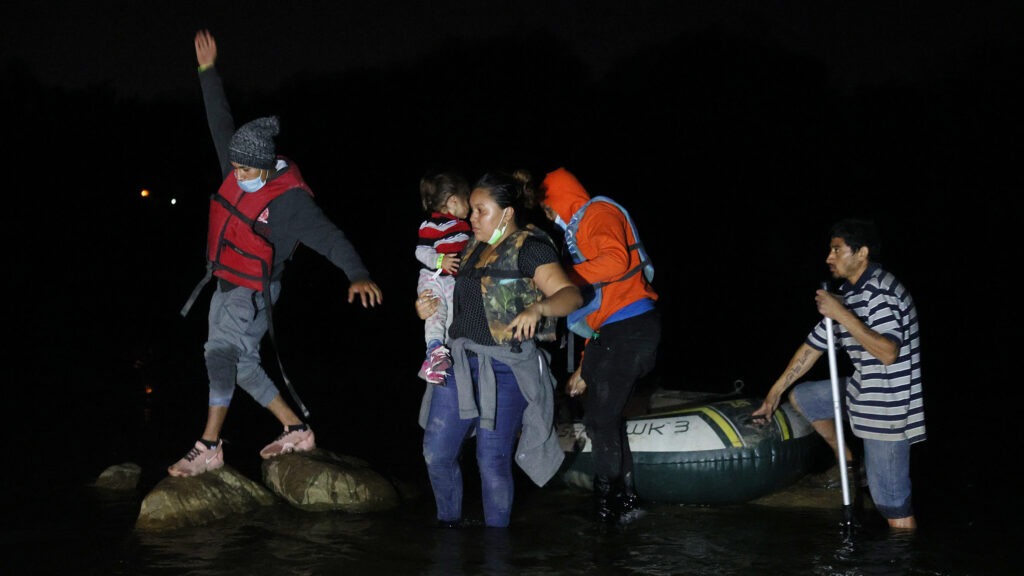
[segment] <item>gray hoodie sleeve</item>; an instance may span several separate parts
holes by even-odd
[[[286,192],[271,202],[270,206],[271,220],[271,242],[278,247],[290,246],[297,242],[305,245],[327,258],[330,262],[343,271],[351,282],[370,279],[370,275],[360,256],[353,245],[342,231],[327,217],[309,194],[300,189],[293,189]],[[291,254],[277,254],[276,260],[286,259]],[[278,215],[287,215],[284,219]]]
[[[220,78],[214,66],[199,73],[200,82],[208,124],[221,167],[222,178],[226,178],[232,169],[229,159],[229,145],[235,129],[232,113]]]

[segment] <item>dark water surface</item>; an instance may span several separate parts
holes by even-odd
[[[654,504],[637,523],[614,530],[599,529],[588,519],[589,496],[571,488],[520,489],[512,526],[506,530],[475,527],[453,530],[432,528],[432,506],[427,500],[408,504],[395,511],[380,514],[306,513],[283,503],[244,517],[228,519],[209,526],[158,533],[135,532],[132,528],[139,506],[138,495],[112,495],[80,487],[49,494],[40,490],[32,501],[33,515],[15,528],[5,529],[10,574],[212,575],[422,574],[427,575],[474,574],[588,575],[605,574],[711,575],[788,574],[854,575],[960,575],[1020,573],[1010,560],[1021,534],[1003,533],[981,523],[961,523],[929,516],[915,534],[893,533],[873,521],[851,532],[840,526],[838,509],[776,508],[750,504],[709,507]]]
[[[302,313],[289,318],[283,305],[279,333],[289,374],[309,409],[319,448],[367,460],[376,470],[415,488],[420,496],[385,514],[305,513],[286,504],[202,527],[163,533],[144,533],[133,530],[142,499],[194,442],[204,424],[207,395],[202,358],[204,318],[146,317],[107,324],[107,332],[88,323],[81,332],[57,331],[24,343],[7,368],[9,409],[17,412],[6,455],[0,536],[5,546],[2,574],[190,575],[473,574],[598,575],[603,574],[700,575],[761,574],[974,576],[1022,573],[1016,558],[1024,541],[1024,485],[1016,471],[1021,434],[1013,415],[1020,411],[997,387],[1010,386],[1008,359],[984,363],[979,377],[974,363],[960,363],[954,346],[934,347],[925,393],[929,438],[912,449],[912,475],[919,530],[913,534],[889,532],[875,515],[851,535],[841,526],[842,496],[837,490],[833,507],[771,507],[753,503],[711,507],[650,503],[646,517],[618,531],[600,531],[590,520],[590,493],[559,486],[535,487],[521,475],[510,529],[441,530],[433,527],[434,511],[421,454],[422,431],[415,423],[423,383],[414,377],[420,351],[416,337],[379,349],[390,333],[417,334],[418,322],[370,319],[345,309],[354,319]],[[276,421],[240,391],[223,430],[227,463],[253,480],[260,480],[259,449],[281,431]],[[107,493],[89,486],[105,468],[130,461],[143,467],[138,489],[128,493]],[[689,386],[692,379],[678,369],[697,366],[666,354],[656,381]],[[785,354],[759,368],[748,386],[750,395],[764,394]],[[480,520],[479,485],[468,458],[466,516]],[[380,331],[361,338],[337,326],[377,326]],[[736,361],[750,356],[736,351],[727,370],[749,375]],[[409,310],[395,309],[394,318],[405,319]],[[126,327],[152,327],[133,335]]]
[[[453,531],[433,527],[433,505],[418,449],[422,434],[413,421],[421,383],[401,377],[408,394],[382,407],[359,395],[361,387],[335,388],[339,398],[308,385],[308,406],[337,408],[314,420],[320,447],[366,459],[379,471],[408,483],[417,495],[392,512],[361,515],[304,512],[282,503],[247,516],[227,519],[207,526],[160,533],[133,530],[143,496],[165,475],[166,466],[181,456],[202,424],[205,389],[168,378],[149,380],[132,371],[114,372],[105,380],[46,398],[60,425],[45,429],[26,469],[10,468],[3,475],[14,483],[5,493],[2,537],[6,546],[4,574],[191,575],[470,574],[593,575],[606,574],[698,575],[765,574],[878,575],[896,574],[942,576],[1021,573],[1014,559],[1024,538],[1020,525],[1020,484],[995,458],[995,450],[954,442],[936,426],[938,451],[928,443],[915,447],[913,472],[919,530],[913,534],[889,532],[875,515],[851,533],[841,525],[842,493],[836,490],[834,506],[767,506],[757,503],[705,507],[650,503],[647,515],[628,527],[601,530],[590,520],[590,493],[563,486],[534,487],[521,475],[511,528],[502,530],[473,526]],[[258,449],[277,434],[276,422],[245,397],[238,398],[225,429],[227,462],[252,479],[260,479]],[[122,494],[89,486],[107,466],[131,461],[143,466],[139,489]],[[481,519],[477,477],[471,462],[467,465],[467,518]],[[386,394],[388,383],[379,380],[373,398]],[[385,417],[389,410],[405,415]]]

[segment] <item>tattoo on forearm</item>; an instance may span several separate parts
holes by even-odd
[[[795,360],[791,368],[786,375],[786,380],[787,389],[796,380],[803,371],[811,353],[809,349],[800,357]]]

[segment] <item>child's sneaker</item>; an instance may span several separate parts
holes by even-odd
[[[429,357],[424,360],[418,373],[418,377],[424,380],[428,380],[427,375],[430,369],[431,361]]]
[[[452,364],[452,360],[449,349],[445,346],[441,345],[433,349],[430,354],[430,371],[445,373]]]
[[[446,383],[446,378],[447,374],[446,371],[435,371],[428,367],[426,370],[425,377],[426,381],[431,384],[444,386]]]
[[[197,441],[192,449],[180,460],[168,468],[169,475],[177,477],[189,477],[194,476],[223,467],[224,463],[222,446],[224,441],[220,440],[214,448],[210,448],[201,441]]]
[[[315,449],[315,438],[312,430],[306,426],[301,429],[293,430],[286,429],[274,442],[269,444],[260,451],[260,454],[263,459],[268,459],[285,453],[309,451]]]

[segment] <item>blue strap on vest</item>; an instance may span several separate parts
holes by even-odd
[[[584,304],[578,309],[567,316],[567,327],[573,332],[585,338],[594,338],[598,333],[586,321],[587,316],[600,308],[602,298],[601,291],[602,287],[608,284],[624,280],[643,270],[647,282],[653,282],[654,274],[654,268],[649,256],[645,250],[634,222],[627,210],[612,199],[604,196],[595,196],[578,210],[572,217],[566,228],[565,234],[567,247],[575,265],[588,260],[579,250],[576,239],[576,233],[587,207],[596,202],[605,202],[613,205],[622,212],[630,226],[635,242],[627,246],[627,250],[636,250],[640,257],[640,263],[621,277],[612,281],[594,283],[580,289],[584,299]]]

